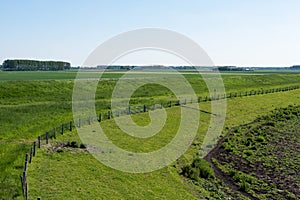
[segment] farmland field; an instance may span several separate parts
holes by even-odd
[[[93,199],[148,199],[190,199],[204,197],[222,198],[230,195],[229,188],[215,180],[201,179],[196,183],[180,175],[181,167],[192,161],[198,153],[211,116],[201,112],[200,124],[197,137],[186,153],[176,162],[169,166],[155,172],[144,174],[130,174],[117,171],[102,165],[83,149],[66,147],[59,153],[55,150],[60,143],[76,141],[79,145],[81,143],[75,131],[59,137],[54,141],[38,150],[37,155],[29,166],[28,173],[29,195],[32,199],[40,196],[44,199],[85,199],[89,197]],[[0,169],[1,173],[0,178],[1,184],[0,199],[22,199],[22,194],[20,178],[23,168],[25,153],[29,151],[30,146],[37,136],[52,128],[72,119],[72,101],[73,83],[76,76],[76,71],[68,72],[0,72],[0,144]],[[224,134],[232,127],[251,122],[261,115],[266,115],[276,108],[299,104],[300,90],[295,90],[232,98],[227,100],[227,114],[224,129]],[[256,90],[263,90],[295,86],[300,83],[300,74],[295,73],[249,72],[245,73],[221,73],[227,94]],[[101,122],[113,142],[129,150],[144,151],[151,151],[165,145],[174,135],[174,128],[180,114],[179,107],[167,108],[169,123],[157,136],[145,141],[140,141],[124,136],[112,119]],[[175,100],[174,94],[166,88],[154,84],[144,86],[136,91],[131,100],[131,104],[145,104],[150,105],[157,102],[166,102],[170,100]],[[108,72],[103,75],[104,79],[99,82],[96,95],[96,105],[97,113],[106,112],[110,107],[110,97],[117,80],[122,76],[123,72]],[[182,73],[191,84],[198,96],[207,96],[208,92],[204,81],[198,74],[191,72]],[[172,78],[172,74],[161,74],[157,73],[132,73],[132,79],[157,77],[158,76]],[[145,113],[134,115],[135,121],[140,124],[147,123],[149,116]],[[200,103],[200,108],[205,111],[210,112],[210,101]],[[94,76],[93,72],[87,72],[87,77]]]
[[[222,177],[226,177],[226,181],[233,187],[238,187],[239,189],[248,193],[254,198],[265,199],[297,199],[300,195],[300,181],[298,173],[300,164],[300,156],[299,148],[300,144],[299,125],[299,106],[294,106],[290,105],[288,107],[277,109],[267,115],[258,118],[250,124],[242,126],[236,127],[219,143],[219,147],[212,152],[208,156],[211,162],[214,162],[215,167]]]

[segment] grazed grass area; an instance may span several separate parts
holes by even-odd
[[[181,167],[192,161],[199,150],[211,116],[207,114],[201,114],[201,119],[197,137],[195,139],[192,146],[188,150],[176,163],[163,169],[151,173],[141,174],[130,174],[118,171],[107,167],[97,161],[89,154],[84,150],[65,148],[59,153],[52,148],[58,143],[52,142],[53,146],[46,146],[38,152],[38,156],[34,158],[34,162],[29,166],[28,176],[30,188],[30,196],[33,198],[40,196],[46,199],[50,198],[59,199],[85,199],[88,195],[95,199],[104,199],[108,198],[113,199],[176,199],[192,199],[197,197],[196,193],[202,197],[219,198],[223,199],[229,196],[227,187],[216,180],[209,181],[202,178],[197,182],[187,184],[181,178],[179,174]],[[228,99],[228,109],[224,131],[226,131],[227,127],[231,127],[254,120],[258,115],[262,115],[268,113],[276,107],[285,106],[299,102],[300,94],[300,90],[281,93],[277,93],[265,95]],[[132,140],[120,131],[112,120],[100,122],[107,134],[111,138],[113,142],[129,150],[142,151],[149,151],[158,148],[150,144],[152,143],[158,146],[163,145],[173,137],[173,127],[168,127],[157,136],[146,141],[136,139]],[[80,141],[75,132],[60,137],[58,142],[63,142]],[[167,109],[173,123],[177,120],[179,109],[178,107]],[[144,124],[148,121],[148,117],[146,113],[141,115],[133,115],[137,123]],[[210,111],[210,102],[201,103],[201,109]]]
[[[163,169],[152,173],[140,174],[133,174],[119,171],[105,166],[98,161],[84,150],[68,148],[63,148],[59,151],[54,147],[60,142],[53,142],[51,146],[44,146],[43,150],[37,152],[38,156],[34,158],[34,163],[28,173],[28,181],[31,186],[30,197],[33,198],[40,196],[44,199],[85,199],[89,198],[96,199],[196,199],[189,191],[188,187],[182,184],[180,177],[176,176],[176,167],[166,167]],[[174,121],[170,120],[167,122],[166,127],[157,137],[139,141],[131,140],[117,128],[116,124],[109,120],[101,122],[101,124],[113,142],[136,152],[149,151],[163,144],[173,137],[173,130],[177,127],[171,127]],[[60,137],[60,141],[68,142],[75,141],[80,145],[80,140],[75,132]],[[178,114],[180,108],[172,108],[167,112],[177,120],[179,119]],[[144,123],[143,120],[148,118],[145,114],[133,116],[138,123]],[[65,192],[64,188],[71,188]]]

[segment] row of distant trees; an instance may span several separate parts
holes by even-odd
[[[2,65],[1,68],[2,70],[11,71],[53,71],[66,70],[71,69],[71,64],[67,62],[59,61],[46,61],[28,60],[5,60]]]
[[[107,69],[122,70],[130,70],[134,68],[136,68],[136,66],[131,66],[123,65],[125,66],[121,65],[108,65],[110,66],[103,65],[99,65],[98,64],[97,69]]]
[[[233,66],[220,66],[216,68],[220,71],[244,71],[247,69],[245,68]]]
[[[287,67],[248,67],[250,68],[246,67],[242,67],[230,66],[220,66],[214,69],[214,70],[223,71],[245,71],[262,70],[300,70],[300,65],[293,65],[295,66]]]
[[[290,69],[293,70],[300,70],[300,65],[293,65],[295,66],[291,66]]]
[[[10,60],[9,59],[4,61],[2,65],[0,65],[0,70],[11,71],[52,71],[67,70],[71,69],[71,64],[67,62],[59,61],[48,61],[26,60],[22,60],[20,59]],[[290,67],[252,67],[248,68],[244,67],[228,66],[217,66],[213,68],[211,67],[201,67],[199,69],[211,69],[221,71],[242,71],[265,70],[284,70],[282,69],[289,70],[300,70],[300,65],[295,65]],[[109,69],[120,70],[143,69],[164,69],[165,67],[160,65],[148,66],[124,66],[120,65],[106,66],[99,65],[96,69]],[[192,66],[169,66],[167,67],[179,70],[195,70],[195,67]],[[85,69],[95,69],[90,67],[85,67]],[[81,67],[73,68],[74,69],[78,69]]]

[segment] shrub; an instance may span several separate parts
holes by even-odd
[[[189,175],[191,179],[195,180],[199,180],[200,174],[200,172],[198,168],[191,168],[190,175]]]
[[[196,168],[200,170],[200,177],[208,179],[206,178],[213,178],[214,176],[213,170],[211,165],[206,160],[199,158],[197,158],[193,161],[192,166],[194,168]]]
[[[198,180],[200,177],[205,179],[214,178],[214,173],[212,168],[210,164],[205,160],[200,158],[196,158],[191,165],[187,165],[182,168],[182,174],[185,176],[194,180]]]
[[[79,148],[84,149],[86,149],[87,146],[85,144],[81,143]]]
[[[187,177],[189,177],[190,172],[192,168],[191,167],[190,165],[187,165],[183,167],[182,170],[181,174]]]
[[[192,168],[191,165],[187,165],[183,167],[182,170],[182,174],[185,176],[194,180],[198,180],[200,175],[200,173],[199,169],[195,168]]]

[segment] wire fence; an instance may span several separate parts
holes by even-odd
[[[35,140],[30,148],[29,152],[25,154],[24,170],[20,177],[21,180],[22,192],[25,199],[28,200],[28,192],[27,173],[28,165],[32,162],[33,158],[36,154],[39,147],[40,149],[42,144],[49,144],[49,139],[56,139],[60,133],[62,135],[68,131],[73,131],[74,128],[89,125],[91,125],[91,123],[96,121],[100,122],[106,120],[110,120],[110,119],[124,115],[138,114],[139,113],[148,112],[149,110],[153,110],[171,107],[176,106],[180,106],[188,104],[219,100],[229,98],[245,97],[246,96],[260,95],[293,90],[299,89],[300,85],[293,85],[295,86],[290,86],[278,88],[268,89],[255,90],[240,92],[231,92],[227,94],[215,94],[208,96],[201,96],[196,99],[173,100],[169,101],[164,101],[150,105],[132,105],[126,108],[114,111],[109,110],[106,112],[100,112],[96,118],[96,116],[90,117],[84,117],[74,121],[71,120],[68,122],[63,123],[58,126],[52,128],[52,129],[45,132],[37,137],[37,140]],[[37,199],[41,199],[39,196]]]

